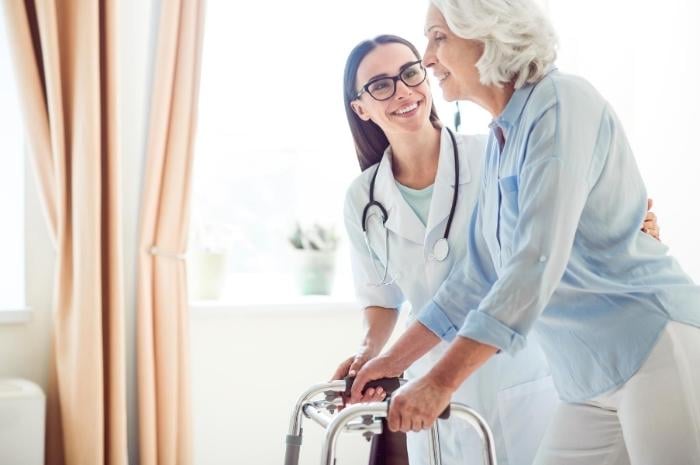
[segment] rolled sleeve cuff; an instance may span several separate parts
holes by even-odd
[[[356,292],[356,300],[362,309],[369,307],[375,306],[394,309],[398,310],[400,308],[404,301],[403,297],[399,293],[390,294],[392,293],[370,292],[364,289],[358,289]]]
[[[490,345],[510,354],[514,354],[526,346],[526,338],[495,318],[482,311],[470,311],[467,316],[464,324],[457,335],[472,339],[482,343]]]
[[[438,305],[433,301],[432,301],[423,308],[417,318],[418,321],[443,340],[451,341],[456,337],[458,328],[453,324]]]

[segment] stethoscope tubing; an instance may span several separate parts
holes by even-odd
[[[445,259],[449,253],[449,244],[448,239],[455,213],[459,191],[459,159],[456,139],[452,130],[446,128],[452,142],[455,174],[455,183],[450,212],[442,238],[436,242],[434,249],[438,249],[437,245],[442,242],[441,253],[434,253],[431,257],[436,260],[441,261]],[[374,190],[377,176],[381,162],[376,167],[370,182],[369,193],[369,199],[362,212],[362,226],[363,232],[370,257],[374,265],[374,254],[370,245],[367,228],[367,220],[369,217],[369,210],[373,207],[377,207],[381,213],[382,226],[386,229],[386,222],[388,219],[388,212],[384,206],[379,201],[374,198]],[[393,278],[390,282],[386,282],[386,278],[388,274],[389,259],[388,252],[388,231],[385,231],[385,246],[387,254],[383,275],[381,277],[375,265],[375,271],[380,280],[380,285],[388,285],[396,281]]]

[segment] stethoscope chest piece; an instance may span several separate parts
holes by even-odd
[[[447,257],[449,253],[449,244],[447,239],[443,237],[437,241],[435,243],[433,247],[432,258],[438,261],[444,261]]]
[[[378,163],[370,181],[369,192],[369,200],[363,209],[361,221],[365,242],[375,272],[377,276],[378,282],[369,284],[375,286],[388,285],[393,284],[399,277],[401,273],[397,273],[394,278],[390,279],[388,270],[389,268],[389,236],[386,228],[386,224],[388,217],[388,212],[381,203],[374,198],[374,189],[377,176],[381,163]],[[443,238],[436,241],[433,247],[431,258],[439,262],[445,261],[449,253],[449,247],[448,238],[452,222],[454,218],[459,191],[459,164],[457,143],[454,134],[448,129],[448,133],[452,142],[454,165],[455,181],[451,207]],[[370,217],[376,215],[379,217],[384,228],[385,261],[378,260],[376,254],[371,245],[368,232],[368,221]],[[379,212],[370,212],[371,207],[377,207]],[[377,266],[376,261],[381,263],[381,267]]]

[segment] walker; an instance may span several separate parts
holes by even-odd
[[[339,410],[343,403],[343,396],[348,397],[352,386],[353,378],[315,385],[306,390],[298,399],[291,417],[289,430],[287,435],[284,465],[298,465],[300,448],[302,443],[302,423],[303,417],[309,418],[325,429],[320,465],[335,465],[335,454],[338,437],[342,432],[352,432],[361,434],[369,441],[373,435],[383,432],[381,419],[387,417],[391,394],[406,381],[398,378],[390,378],[369,382],[365,388],[382,387],[388,396],[386,401],[351,405]],[[487,465],[496,465],[496,456],[492,433],[486,422],[477,412],[463,404],[452,402],[439,417],[446,420],[452,414],[466,421],[477,431],[483,446],[483,463]],[[430,461],[431,465],[441,465],[439,436],[436,422],[431,428],[429,444]]]

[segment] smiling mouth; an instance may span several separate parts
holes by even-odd
[[[392,113],[392,115],[403,117],[412,116],[417,110],[420,105],[421,101],[418,101],[400,108]]]
[[[451,75],[450,74],[449,72],[444,72],[446,73],[436,74],[435,75],[435,76],[440,84]]]

